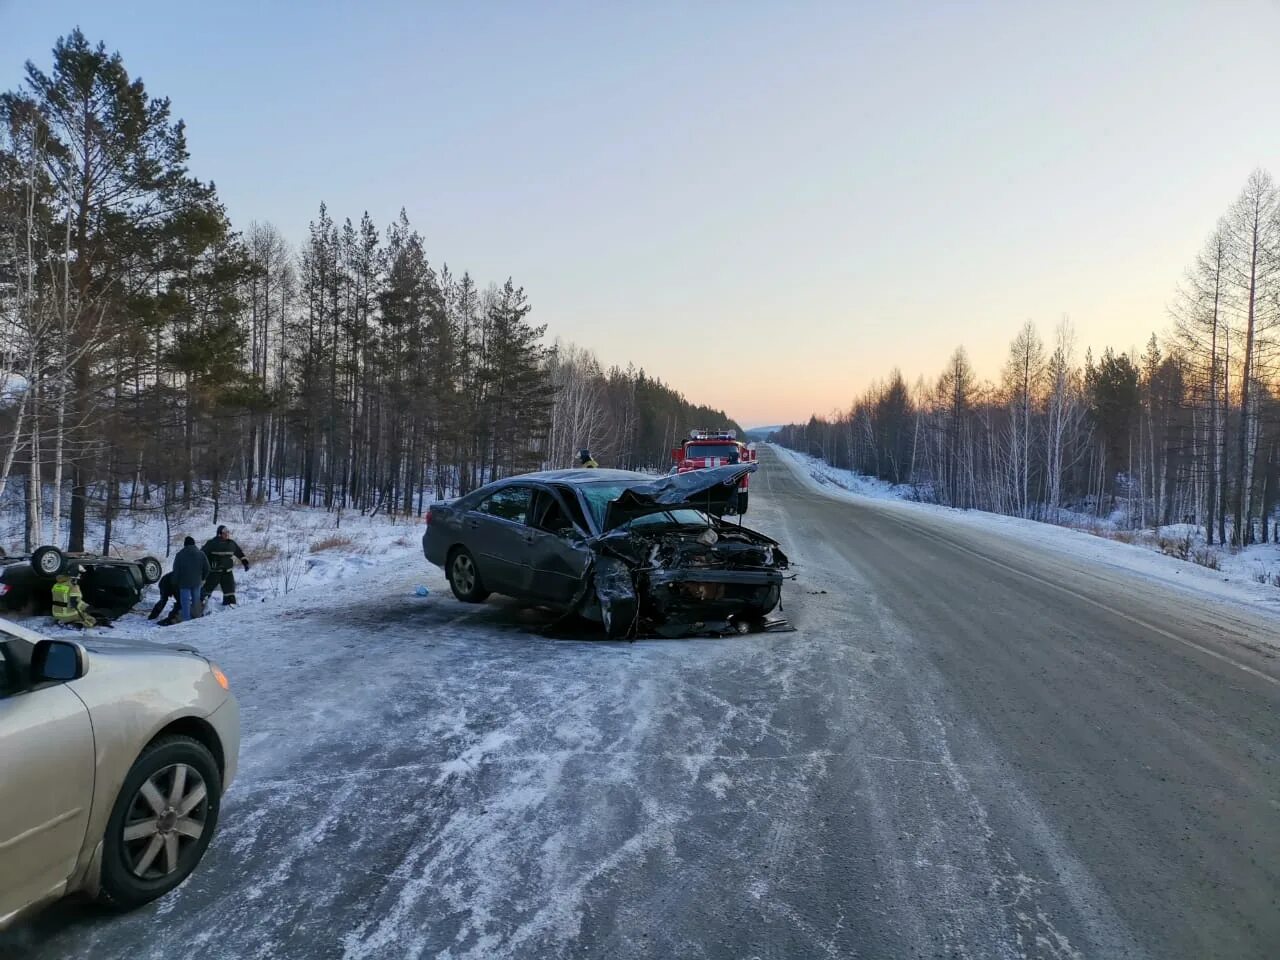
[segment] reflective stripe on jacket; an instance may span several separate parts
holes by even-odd
[[[80,607],[84,601],[79,585],[68,581],[55,583],[51,589],[52,605],[52,614],[55,620],[81,620]]]
[[[232,570],[235,559],[244,559],[244,553],[235,541],[229,538],[224,540],[216,536],[204,544],[202,550],[209,559],[211,566],[211,572],[224,572]]]

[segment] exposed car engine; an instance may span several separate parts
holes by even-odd
[[[735,632],[764,628],[766,615],[778,605],[787,558],[776,542],[758,532],[712,518],[707,526],[699,528],[669,528],[654,532],[619,529],[599,540],[595,576],[596,598],[609,635],[625,635],[618,625],[619,617],[630,624],[625,634],[652,633],[662,636]]]

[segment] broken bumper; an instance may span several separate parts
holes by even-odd
[[[648,574],[647,598],[661,620],[691,622],[723,621],[735,617],[763,617],[779,604],[783,575],[777,570],[744,571],[684,569],[653,571]]]

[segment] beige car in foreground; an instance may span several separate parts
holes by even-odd
[[[49,639],[0,619],[0,929],[38,905],[78,890],[125,909],[155,899],[179,885],[199,863],[216,829],[222,794],[234,776],[239,750],[239,708],[220,669],[191,648],[81,635]]]

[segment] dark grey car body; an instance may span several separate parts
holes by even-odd
[[[787,559],[775,541],[755,531],[716,518],[724,499],[735,495],[742,474],[756,470],[754,462],[656,478],[630,471],[581,469],[532,473],[497,481],[457,499],[432,506],[423,543],[425,558],[446,570],[457,596],[475,601],[492,592],[582,615],[603,623],[609,636],[654,632],[663,635],[727,631],[762,619],[777,606]],[[463,551],[478,573],[476,589],[459,591],[452,564]]]

